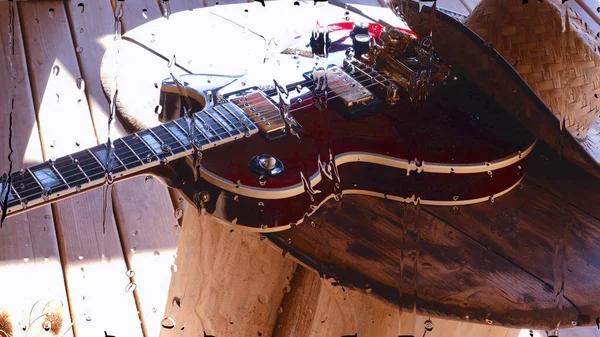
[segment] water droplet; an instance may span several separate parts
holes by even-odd
[[[283,312],[283,308],[281,307],[280,306],[277,310],[278,315],[279,314],[282,314]]]
[[[183,214],[183,210],[181,208],[177,208],[174,215],[177,220],[181,219],[181,218]]]
[[[85,89],[85,82],[83,78],[79,78],[76,80],[77,88],[82,91]]]
[[[56,94],[56,102],[58,103],[60,99],[60,98],[59,94]]]
[[[130,278],[135,276],[135,272],[133,270],[129,269],[130,270],[127,270],[125,274],[126,276],[126,277]]]
[[[154,257],[154,259],[155,261],[159,259],[160,255],[160,252],[158,251],[154,251],[153,255]]]
[[[78,256],[79,261],[80,260],[83,260],[84,258],[84,257],[80,255],[81,256]]]
[[[58,76],[60,72],[60,67],[57,65],[55,65],[52,70],[52,73],[56,76]]]
[[[152,158],[152,154],[150,153],[148,153],[146,159],[147,162],[151,162]]]
[[[75,187],[76,191],[76,192],[80,192],[82,188],[81,189],[81,185],[78,185]]]
[[[78,47],[76,51],[78,52],[76,53],[82,53],[83,49],[83,47],[79,46],[81,47]]]
[[[29,261],[29,257],[28,259],[27,257],[23,259],[25,261],[23,262],[28,262]]]
[[[302,98],[298,98],[297,101],[298,103],[302,103],[303,102]]]
[[[161,113],[162,111],[162,106],[160,105],[156,105],[155,109],[154,110],[155,114],[157,114],[157,115]]]
[[[161,326],[166,329],[172,329],[175,327],[175,323],[174,319],[170,317],[165,317],[161,323]]]
[[[126,293],[130,293],[136,290],[137,286],[135,283],[132,282],[130,283],[125,287],[125,291]]]
[[[157,308],[155,307],[152,308],[153,313],[156,313],[157,312]]]
[[[44,217],[44,219],[48,220],[50,218],[49,214],[45,214]]]
[[[177,265],[176,264],[172,264],[171,267],[171,272],[173,273],[177,273],[178,269]]]
[[[80,31],[78,32],[83,33],[84,32],[84,28],[80,28]]]
[[[132,252],[136,252],[137,248],[136,250],[136,247],[133,247],[129,250]]]
[[[46,331],[50,331],[51,329],[51,322],[49,321],[44,321],[43,325],[43,329]]]
[[[488,325],[489,323],[489,325],[493,324],[493,321],[490,319],[486,318],[486,320],[485,320]]]
[[[86,314],[84,314],[85,318],[86,321],[90,322],[92,320],[91,316],[90,316]]]
[[[52,8],[50,8],[49,11],[49,15],[52,19],[54,16],[54,12],[56,11]]]
[[[142,10],[142,16],[145,18],[143,19],[148,19],[147,13],[147,9],[145,8],[143,9]]]

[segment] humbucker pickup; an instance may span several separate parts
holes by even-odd
[[[251,88],[246,90],[231,94],[226,98],[239,107],[257,126],[264,137],[270,140],[286,137],[286,125],[282,117],[279,109],[270,99],[265,96],[263,92],[255,88]]]

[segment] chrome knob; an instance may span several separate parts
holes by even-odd
[[[249,165],[250,169],[254,172],[260,176],[264,177],[271,176],[275,176],[279,174],[284,170],[284,166],[282,162],[278,159],[270,155],[264,154],[259,156],[255,156],[250,160]]]
[[[271,170],[275,168],[276,164],[276,160],[274,157],[270,156],[266,157],[266,156],[259,159],[259,164],[263,169],[271,171]]]

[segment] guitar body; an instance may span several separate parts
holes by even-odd
[[[167,72],[167,60],[176,52],[185,93],[198,115],[206,116],[224,104],[234,104],[258,127],[257,131],[216,145],[204,144],[185,157],[154,168],[151,172],[162,177],[169,186],[181,190],[191,204],[208,213],[233,230],[246,230],[258,232],[304,265],[324,275],[409,307],[418,302],[420,311],[454,318],[485,317],[491,312],[495,323],[516,326],[537,326],[553,313],[552,291],[529,274],[525,275],[509,261],[486,248],[495,237],[490,228],[506,236],[532,244],[518,232],[519,220],[511,209],[522,204],[523,192],[519,187],[527,173],[527,159],[536,143],[534,137],[471,82],[459,73],[451,73],[447,83],[431,92],[425,100],[413,100],[401,89],[397,103],[391,106],[377,91],[364,113],[353,114],[335,97],[345,90],[331,90],[326,110],[319,109],[313,100],[310,73],[315,62],[303,53],[277,53],[281,66],[272,60],[263,63],[264,45],[257,42],[253,53],[261,56],[241,66],[235,62],[224,62],[226,71],[216,71],[217,67],[201,66],[216,58],[198,46],[165,41],[175,34],[164,21],[157,20],[128,33],[119,55],[125,66],[118,73],[117,115],[131,133],[159,124],[153,110],[160,103],[163,126],[184,116],[181,107],[186,100]],[[225,31],[231,24],[211,14],[230,15],[233,21],[250,4],[237,7],[240,11],[211,9],[211,13],[176,13],[170,19],[212,23]],[[352,44],[347,29],[333,33],[328,64],[343,70],[344,51]],[[297,137],[283,120],[278,93],[273,84],[274,78],[286,86],[290,94],[290,114],[301,128]],[[245,43],[233,33],[226,38],[228,50],[213,48],[216,55],[243,61],[240,45]],[[277,40],[281,50],[291,46],[305,51],[311,35],[309,29],[305,35],[290,34],[289,40]],[[257,167],[257,156],[275,164],[276,174],[266,174]],[[524,313],[532,310],[526,298],[538,298],[534,325]],[[233,76],[246,66],[250,64],[247,78]],[[281,132],[271,133],[265,126],[268,121]],[[147,41],[150,31],[156,35],[156,46]],[[255,14],[263,10],[259,3],[248,11]],[[488,290],[490,284],[503,289],[503,293]],[[345,71],[349,77],[363,83],[358,75]],[[267,3],[264,15],[270,17],[269,7],[275,3]],[[524,286],[514,290],[514,278]],[[134,64],[142,58],[147,62],[142,67]],[[574,314],[572,306],[564,314]],[[105,92],[112,92],[105,82]],[[420,265],[413,258],[418,253]],[[145,45],[140,47],[127,39]]]
[[[450,102],[450,98],[457,98],[462,87],[458,84],[440,91],[425,102],[414,103],[407,100],[394,106],[380,106],[376,114],[355,119],[346,118],[330,104],[326,111],[319,111],[312,103],[309,97],[294,97],[291,101],[302,102],[291,105],[294,116],[303,129],[300,138],[289,135],[283,139],[270,140],[258,135],[203,151],[196,192],[206,191],[204,206],[208,212],[226,221],[265,232],[283,230],[300,223],[326,201],[336,202],[348,194],[361,194],[403,202],[450,207],[493,200],[514,188],[523,177],[526,156],[533,147],[533,138],[515,124],[497,114],[494,118],[479,117],[474,111],[483,98],[479,97],[473,107],[464,106],[462,110]],[[283,170],[279,175],[262,177],[251,169],[252,157],[269,155],[283,164]]]

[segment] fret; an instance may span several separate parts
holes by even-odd
[[[110,151],[110,158],[108,158],[108,168],[106,167],[106,163],[102,163],[107,160],[108,152],[106,144],[102,144],[89,149],[93,156],[94,155],[97,160],[104,168],[107,173],[117,174],[127,169],[122,164],[118,162],[114,156],[114,151]]]
[[[94,155],[91,151],[90,149],[86,149],[86,150],[89,154],[90,155],[94,158],[98,165],[99,165],[104,169],[102,170],[106,171],[106,168],[104,164],[102,164],[100,160],[95,156]]]
[[[143,162],[131,147],[125,142],[121,139],[116,139],[114,143],[115,149],[115,156],[121,157],[121,162],[128,168],[134,168],[144,164]]]
[[[68,155],[69,158],[71,162],[71,165],[76,166],[77,169],[76,170],[80,172],[83,177],[87,182],[91,182],[91,180],[89,177],[81,167],[78,161],[76,162],[74,158],[70,155]],[[78,174],[76,172],[74,176]],[[73,184],[76,186],[77,186],[77,184]],[[58,165],[58,161],[57,159],[57,163]],[[85,182],[86,181],[82,182],[85,183]]]
[[[71,188],[70,187],[68,183],[62,175],[56,168],[52,162],[51,164],[49,164],[50,167],[54,172],[63,182],[67,187],[67,188]]]
[[[89,182],[104,178],[105,174],[104,166],[99,162],[95,156],[88,150],[85,150],[72,154],[71,158],[73,158],[73,164],[78,166],[88,181]]]
[[[187,150],[186,146],[163,124],[159,124],[161,125],[159,127],[165,130],[181,147],[185,150]]]
[[[12,186],[12,182],[9,187],[9,193],[7,201],[7,205],[9,209],[10,208],[13,207],[22,203],[22,200],[20,196],[17,192],[13,185]]]
[[[61,180],[52,168],[52,165],[47,163],[43,163],[33,167],[29,169],[42,188],[42,192],[45,196],[50,193],[58,192],[63,190],[68,189],[68,185]]]
[[[245,129],[240,120],[223,106],[223,105],[219,106],[215,106],[213,109],[217,111],[222,117],[226,119],[229,123],[235,130],[239,132],[243,132]]]
[[[225,139],[230,137],[231,135],[224,127],[220,125],[220,124],[216,119],[216,118],[211,115],[207,110],[206,110],[196,114],[200,117],[200,113],[204,113],[204,115],[208,117],[205,118],[209,119],[209,124],[215,132],[221,139]],[[226,137],[221,137],[221,135],[223,135]]]
[[[150,149],[156,158],[159,158],[158,154],[162,153],[161,146],[151,133],[147,130],[142,130],[144,131],[138,132],[138,136],[141,141]]]
[[[207,133],[206,135],[210,142],[214,142],[218,141],[222,139],[214,130],[211,126],[206,123],[199,115],[200,114],[194,114],[195,115],[193,116],[201,121],[204,128]],[[196,130],[204,135],[204,133],[198,128],[197,123],[193,123]]]
[[[167,129],[171,132],[171,134],[175,136],[186,149],[187,149],[187,145],[190,145],[190,141],[187,134],[175,121],[172,121],[165,124],[164,124]]]
[[[114,148],[114,142],[113,144],[113,150],[112,148],[111,154],[120,164],[124,169],[128,169],[128,168],[119,157],[118,157]]]
[[[20,196],[21,202],[27,203],[29,199],[30,200],[35,199],[39,197],[39,193],[44,190],[33,176],[28,169],[24,169],[19,172],[12,173],[12,184],[15,191]]]
[[[184,148],[176,137],[172,136],[170,132],[162,125],[152,128],[153,134],[162,142],[163,146],[166,145],[170,148],[169,149],[173,155],[181,153],[187,150]]]
[[[177,125],[186,136],[192,136],[183,128],[188,126],[186,121],[185,118],[181,118],[174,121],[174,124]],[[207,136],[197,128],[194,128],[201,134],[199,135],[203,138],[202,139],[196,141],[201,145],[199,146],[203,146],[211,143],[211,142]],[[182,127],[181,123],[185,123]]]
[[[161,153],[166,155],[167,153],[171,153],[171,156],[175,154],[169,144],[163,141],[164,140],[153,131],[153,128],[146,129],[153,137],[156,141],[156,142],[159,147],[157,154]]]
[[[130,135],[123,138],[124,143],[128,145],[136,154],[141,161],[145,163],[149,163],[156,157],[153,152],[151,148],[142,140],[141,140],[140,136],[134,133]]]
[[[257,130],[257,129],[256,125],[234,104],[229,102],[223,105],[222,104],[223,109],[230,113],[231,115],[235,117],[244,128],[250,132],[250,131]]]
[[[209,117],[216,121],[221,127],[229,136],[233,136],[234,134],[229,131],[231,131],[235,130],[235,128],[227,127],[227,122],[222,118],[217,110],[213,108],[210,109],[206,111],[206,113]],[[218,113],[215,115],[210,113],[210,111],[214,111]],[[232,130],[227,130],[230,129]]]
[[[29,168],[26,168],[26,170],[35,181],[41,189],[43,192],[44,188],[44,187],[40,182],[35,176]]]

